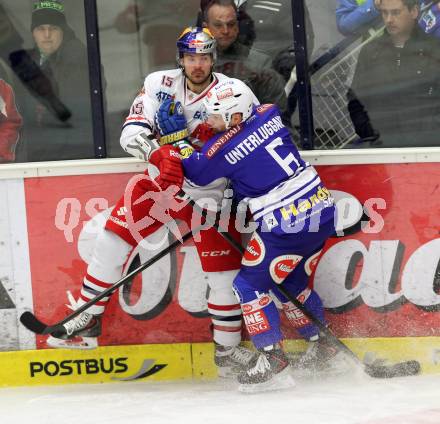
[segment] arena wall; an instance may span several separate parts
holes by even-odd
[[[50,324],[65,316],[68,291],[77,295],[96,235],[132,175],[142,171],[144,164],[134,159],[107,159],[1,166],[0,180],[0,386],[111,382],[116,381],[215,378],[206,301],[207,278],[222,278],[203,274],[193,242],[185,243],[142,274],[112,298],[103,322],[103,331],[97,350],[49,350],[45,337],[32,334],[19,323],[20,314],[28,309]],[[331,328],[360,356],[376,354],[391,360],[419,359],[424,373],[440,372],[440,198],[438,194],[440,177],[440,148],[388,150],[305,152],[304,156],[319,169],[325,183],[338,199],[340,233],[326,244],[324,254],[314,273],[312,283],[323,299]],[[289,350],[300,350],[305,346],[285,322],[283,326]],[[141,249],[137,252],[141,261],[148,259],[148,252]],[[351,228],[350,234],[343,233],[346,226]],[[364,225],[353,226],[360,219]]]

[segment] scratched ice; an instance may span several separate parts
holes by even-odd
[[[27,388],[14,388],[0,389],[0,401],[1,421],[5,423],[31,422],[35,424],[84,424],[93,423],[166,424],[170,423],[189,424],[201,423],[206,424],[244,423],[263,424],[279,422],[305,424],[440,424],[440,375],[428,375],[384,380],[372,379],[364,375],[355,375],[350,377],[307,380],[297,380],[297,386],[291,390],[247,395],[237,392],[234,381],[193,382],[189,381],[156,383],[152,382],[120,383],[97,385],[80,385]]]

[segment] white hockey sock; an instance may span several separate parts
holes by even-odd
[[[84,278],[79,301],[78,304],[81,305],[87,302],[122,278],[123,266],[127,259],[133,247],[118,236],[108,230],[103,230],[98,236],[95,246],[92,258],[87,269],[87,273]],[[110,297],[105,297],[94,305],[89,308],[88,312],[94,314],[102,314]]]
[[[213,330],[213,338],[216,343],[225,346],[237,346],[241,341],[241,331],[242,327],[241,316],[241,307],[232,289],[232,282],[237,272],[237,270],[214,273],[210,274],[209,284],[211,289],[208,300],[208,310],[212,316]]]

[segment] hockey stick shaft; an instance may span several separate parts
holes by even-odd
[[[75,310],[70,314],[60,321],[52,325],[47,325],[42,322],[32,313],[28,311],[24,312],[20,317],[20,320],[26,328],[38,334],[50,334],[59,329],[66,323],[79,315],[95,304],[100,300],[112,294],[113,292],[147,268],[151,266],[178,246],[183,243],[204,228],[206,224],[202,224],[195,229],[189,231],[182,236],[180,240],[178,238],[168,246],[125,276],[95,297]],[[202,211],[201,210],[203,218],[207,214]]]

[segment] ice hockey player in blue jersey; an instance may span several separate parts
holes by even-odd
[[[198,151],[187,147],[182,149],[182,162],[186,178],[195,184],[205,185],[221,177],[226,177],[230,180],[235,197],[239,201],[247,203],[257,228],[252,235],[242,259],[242,267],[234,281],[234,288],[240,301],[247,330],[260,355],[238,378],[240,391],[250,392],[291,387],[294,383],[288,359],[281,346],[282,337],[279,314],[269,290],[277,296],[289,321],[304,338],[312,342],[300,365],[307,366],[310,361],[325,361],[336,353],[319,338],[318,329],[294,305],[279,292],[276,285],[281,284],[320,320],[324,321],[323,306],[318,294],[308,287],[308,280],[318,260],[325,241],[334,232],[335,210],[331,194],[322,182],[315,169],[302,159],[281,120],[278,108],[274,105],[254,106],[252,99],[252,93],[244,83],[234,78],[212,87],[205,99],[207,122],[217,134]]]

